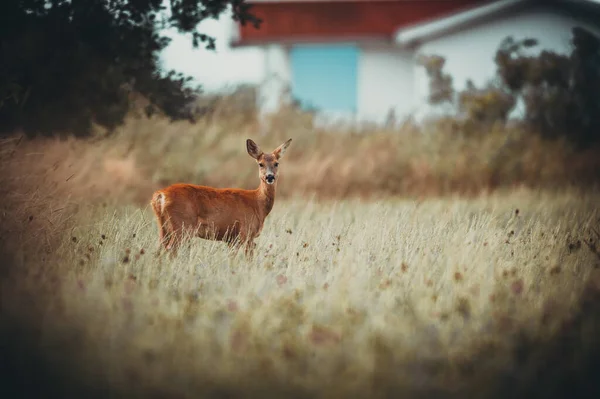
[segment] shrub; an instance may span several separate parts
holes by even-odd
[[[454,105],[455,114],[464,133],[489,130],[490,126],[497,123],[505,124],[510,114],[519,100],[523,100],[525,111],[522,122],[529,129],[548,139],[565,138],[580,148],[595,144],[600,138],[600,100],[597,95],[600,90],[600,39],[585,29],[577,27],[572,30],[572,52],[567,56],[544,50],[537,56],[528,55],[526,50],[537,46],[535,38],[516,41],[510,36],[502,41],[496,53],[497,78],[480,89],[468,81],[466,89],[458,93],[452,88],[452,78],[443,72],[444,58],[439,56],[423,56],[421,64],[425,67],[430,80],[430,104],[436,105],[446,102]]]

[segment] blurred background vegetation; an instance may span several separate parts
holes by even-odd
[[[468,135],[480,135],[490,131],[491,126],[499,124],[505,126],[511,113],[520,101],[524,104],[524,110],[520,126],[545,139],[564,139],[582,149],[597,143],[600,137],[600,101],[595,94],[600,88],[600,39],[584,28],[577,27],[572,30],[572,52],[566,56],[549,51],[543,51],[537,56],[527,55],[526,50],[537,45],[535,38],[516,41],[510,36],[500,43],[495,58],[498,76],[485,87],[477,87],[469,81],[465,90],[457,93],[452,86],[452,78],[443,72],[444,58],[437,56],[424,56],[420,59],[430,78],[430,104],[448,103],[454,106],[455,113],[452,117],[457,119],[459,129]]]
[[[28,135],[74,134],[80,136],[90,134],[93,122],[111,130],[123,122],[138,94],[146,100],[145,110],[149,115],[159,110],[172,120],[191,119],[193,110],[190,106],[199,91],[189,85],[190,78],[176,71],[162,71],[158,55],[170,42],[163,33],[165,29],[174,28],[179,32],[191,35],[195,46],[203,44],[214,49],[214,39],[198,31],[196,27],[202,20],[217,17],[230,7],[233,11],[233,18],[243,23],[260,23],[248,11],[249,6],[241,0],[170,0],[168,9],[162,0],[7,0],[0,5],[0,129],[6,135],[21,127]]]
[[[572,53],[565,55],[544,51],[535,56],[526,51],[537,45],[534,39],[516,41],[509,36],[499,46],[496,54],[497,76],[480,88],[469,82],[464,90],[455,91],[451,77],[444,72],[444,59],[436,55],[422,55],[420,61],[430,77],[430,103],[452,111],[420,123],[407,120],[380,126],[321,126],[317,121],[317,112],[292,104],[265,118],[258,113],[256,87],[242,86],[228,93],[207,95],[177,71],[163,72],[157,55],[170,41],[159,33],[169,26],[194,37],[194,44],[214,47],[214,39],[196,31],[197,23],[233,8],[233,18],[245,23],[261,24],[242,0],[217,1],[172,0],[167,10],[159,0],[24,1],[4,1],[0,7],[0,132],[6,137],[17,134],[33,137],[85,137],[103,142],[101,152],[89,158],[128,156],[150,183],[139,196],[143,199],[151,188],[178,181],[250,187],[255,185],[254,173],[238,173],[249,168],[241,144],[247,135],[267,140],[266,146],[294,136],[296,145],[285,173],[296,183],[282,188],[282,194],[306,192],[332,197],[351,195],[437,195],[452,192],[470,194],[518,185],[534,187],[595,186],[600,178],[598,155],[600,132],[600,40],[588,31],[576,27],[572,33]],[[86,147],[86,152],[97,151],[99,146]]]

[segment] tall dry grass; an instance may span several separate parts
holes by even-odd
[[[220,187],[254,188],[257,184],[254,166],[245,150],[245,138],[252,138],[265,148],[273,148],[289,138],[293,138],[293,149],[286,158],[282,177],[289,184],[282,184],[279,191],[280,198],[295,195],[315,195],[321,198],[342,198],[347,196],[382,197],[391,195],[420,196],[457,194],[470,195],[522,186],[532,188],[552,189],[569,187],[588,188],[597,185],[600,178],[600,158],[595,147],[582,152],[573,150],[564,141],[549,142],[518,128],[494,128],[489,132],[476,137],[461,135],[450,122],[442,121],[420,128],[407,124],[398,130],[372,129],[357,131],[333,127],[326,129],[316,127],[312,118],[292,110],[284,110],[261,125],[244,114],[238,115],[230,111],[200,119],[194,126],[186,122],[170,123],[165,119],[130,118],[125,125],[107,137],[100,131],[87,141],[49,139],[23,143],[14,150],[9,143],[6,150],[25,155],[17,172],[7,171],[10,175],[17,176],[35,166],[26,164],[43,152],[43,161],[35,164],[44,165],[67,156],[73,159],[69,164],[61,163],[61,178],[69,179],[69,190],[80,190],[91,196],[122,197],[142,203],[157,188],[175,182],[190,182]]]
[[[523,364],[518,355],[523,338],[549,340],[580,307],[579,299],[588,281],[598,281],[598,260],[581,242],[598,219],[597,194],[582,196],[537,194],[525,191],[476,199],[430,199],[419,204],[408,200],[318,202],[298,199],[278,202],[258,243],[258,255],[253,261],[234,255],[221,243],[194,239],[175,260],[155,255],[157,240],[153,217],[148,208],[94,206],[74,212],[72,227],[58,236],[51,254],[24,239],[12,262],[17,271],[2,289],[5,298],[34,298],[6,306],[16,318],[33,315],[41,332],[33,347],[50,351],[58,365],[68,362],[72,379],[108,389],[109,394],[143,398],[158,392],[164,397],[211,397],[225,394],[244,397],[316,396],[321,397],[387,397],[393,393],[483,396],[512,397],[519,393],[504,386],[503,373],[519,373],[540,368],[545,362]]]
[[[252,124],[239,127],[235,120],[228,123],[201,122],[192,131],[186,124],[177,129],[155,126],[151,129],[139,126],[124,130],[125,137],[135,134],[137,138],[125,140],[146,145],[131,144],[139,150],[134,154],[140,165],[154,168],[153,180],[164,184],[182,180],[202,182],[210,185],[251,187],[255,185],[255,172],[248,162],[242,144],[246,137],[253,137],[273,148],[290,137],[294,137],[294,150],[286,160],[285,178],[295,183],[282,186],[281,195],[312,193],[321,197],[338,198],[346,196],[429,195],[444,195],[452,193],[470,194],[522,185],[534,188],[546,188],[596,185],[600,176],[600,162],[597,157],[598,149],[590,149],[584,152],[571,150],[565,142],[546,142],[535,135],[517,128],[508,129],[498,128],[478,137],[467,137],[452,131],[447,122],[432,123],[420,129],[408,124],[397,130],[371,129],[364,132],[317,128],[308,116],[289,110],[273,116],[267,123],[267,129]],[[166,132],[163,143],[156,142],[151,138],[158,135],[158,130]]]
[[[44,396],[207,397],[387,397],[402,394],[411,397],[523,397],[536,391],[548,396],[565,392],[560,378],[550,378],[539,391],[531,390],[539,376],[554,376],[545,364],[554,362],[557,369],[584,377],[585,368],[570,370],[596,351],[597,318],[583,319],[584,314],[597,315],[597,308],[581,301],[600,292],[599,260],[588,238],[600,219],[597,191],[564,187],[577,182],[593,182],[595,159],[579,156],[518,132],[496,132],[472,141],[435,130],[428,136],[414,130],[359,133],[317,130],[306,117],[282,114],[271,120],[268,135],[246,120],[207,118],[194,125],[132,119],[112,136],[86,140],[5,140],[1,146],[1,245],[3,261],[1,334],[10,341],[5,362],[29,372],[23,358],[43,367],[48,379],[23,389]],[[242,143],[250,136],[267,149],[292,136],[294,141],[281,165],[280,195],[258,242],[258,256],[252,260],[230,253],[222,243],[194,240],[174,259],[156,255],[157,233],[147,202],[153,189],[170,182],[185,181],[221,186],[252,187],[257,184],[256,170]],[[479,193],[472,199],[447,193]],[[566,353],[560,344],[565,339],[572,344]],[[509,190],[491,192],[490,188],[516,186]],[[43,359],[29,357],[43,352]]]

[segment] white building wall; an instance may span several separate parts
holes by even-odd
[[[390,111],[393,110],[397,120],[401,120],[413,111],[413,80],[414,66],[413,53],[401,50],[394,46],[384,45],[369,45],[360,47],[357,82],[357,115],[345,115],[325,111],[322,116],[324,121],[339,121],[343,120],[381,123],[385,122]],[[288,48],[283,45],[271,44],[263,48],[264,56],[264,74],[259,87],[259,106],[262,113],[266,114],[277,111],[281,101],[287,101],[291,80],[291,68]]]
[[[534,38],[538,40],[538,45],[531,50],[533,55],[544,49],[566,54],[571,51],[571,29],[576,26],[582,26],[600,35],[599,29],[566,16],[560,15],[555,11],[544,8],[537,8],[450,35],[428,42],[421,46],[417,52],[428,55],[440,55],[447,59],[443,70],[453,76],[453,85],[456,90],[461,90],[465,88],[466,81],[470,79],[479,87],[494,77],[496,73],[496,66],[494,60],[495,54],[502,40],[511,34],[516,41],[526,38]],[[432,112],[431,107],[426,104],[429,91],[428,85],[429,81],[424,68],[415,64],[415,81],[414,100],[418,118]],[[522,111],[522,107],[518,107],[512,115],[518,115]]]
[[[282,101],[287,101],[286,93],[289,89],[289,85],[291,80],[291,72],[288,53],[288,49],[282,45],[270,44],[272,45],[265,46],[263,50],[265,59],[264,62],[264,74],[259,85],[258,96],[259,108],[262,113],[269,113],[277,111]]]
[[[414,57],[412,52],[402,51],[396,47],[386,46],[362,46],[358,69],[358,116],[358,120],[379,123],[385,122],[390,111],[393,110],[396,120],[400,121],[413,111],[413,89]]]

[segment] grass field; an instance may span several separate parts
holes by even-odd
[[[155,389],[180,395],[226,387],[238,395],[254,383],[279,382],[309,393],[314,389],[328,396],[383,393],[388,389],[445,388],[484,376],[492,369],[478,366],[470,355],[485,347],[491,354],[489,367],[511,367],[514,333],[542,336],[551,334],[576,307],[582,288],[597,262],[591,252],[577,244],[591,225],[598,220],[597,195],[551,197],[526,191],[471,200],[453,198],[422,201],[387,200],[376,202],[342,201],[325,203],[299,199],[278,202],[258,242],[258,256],[250,261],[230,253],[224,244],[196,239],[174,260],[156,254],[157,242],[155,222],[150,210],[132,206],[113,208],[95,207],[76,214],[77,222],[46,262],[57,274],[47,273],[21,256],[26,282],[50,289],[43,305],[48,338],[41,346],[54,347],[57,336],[76,334],[77,340],[60,343],[96,377],[116,387]]]
[[[231,253],[223,243],[193,239],[174,259],[158,254],[157,228],[147,201],[155,183],[139,174],[122,153],[116,161],[97,163],[117,153],[104,146],[104,157],[88,155],[101,144],[51,141],[22,144],[3,143],[3,167],[2,241],[5,264],[11,263],[2,282],[3,334],[18,333],[13,324],[26,322],[31,326],[30,349],[45,352],[56,375],[72,383],[60,391],[61,397],[81,395],[81,386],[97,388],[96,394],[132,397],[389,397],[401,392],[410,397],[519,397],[541,376],[552,356],[532,349],[523,361],[523,347],[532,342],[551,345],[568,323],[581,323],[580,337],[568,356],[595,351],[596,324],[581,324],[582,296],[591,288],[600,292],[599,258],[587,245],[600,221],[600,192],[569,189],[554,191],[520,188],[466,197],[449,195],[432,197],[321,198],[289,192],[277,201],[258,241],[257,256],[251,260]],[[552,378],[535,393],[547,398],[557,392]],[[295,184],[282,162],[281,188]],[[302,156],[290,157],[290,170],[297,168]],[[224,146],[211,157],[217,160]]]

